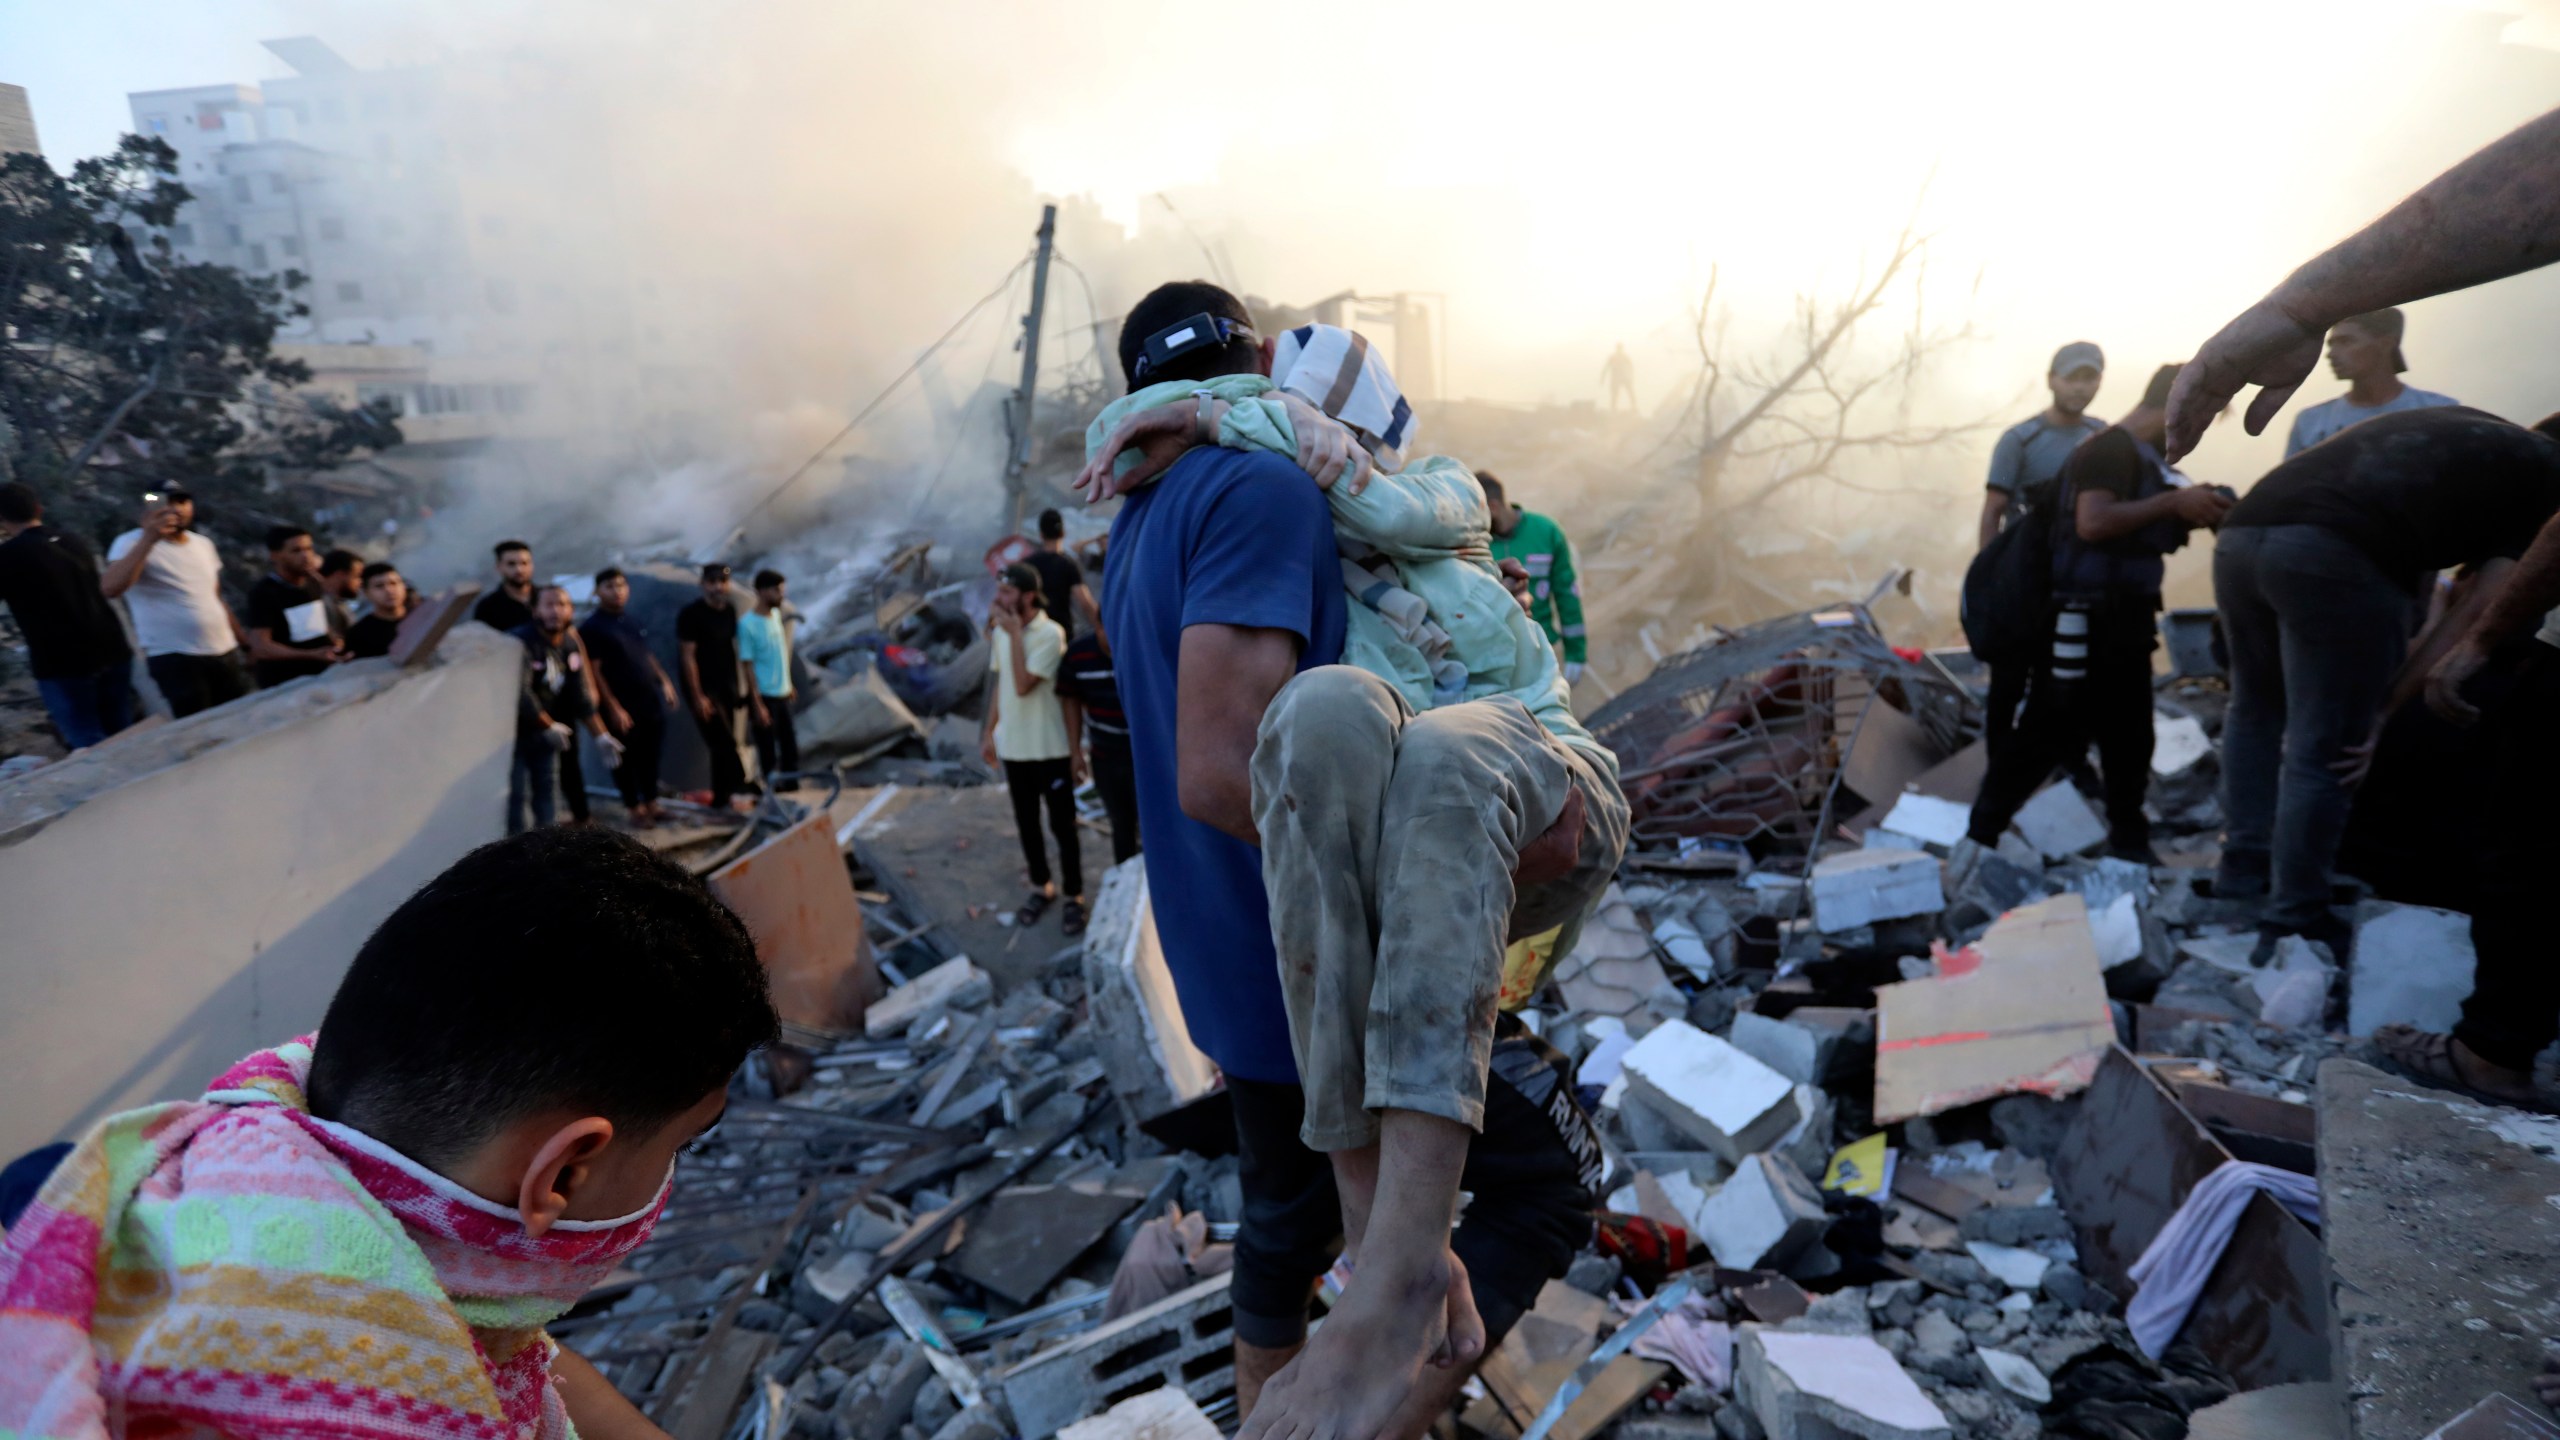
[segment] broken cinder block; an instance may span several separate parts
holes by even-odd
[[[2019,809],[2012,823],[2014,829],[2046,859],[2058,860],[2092,849],[2108,839],[2108,828],[2068,779],[2050,784]]]
[[[1829,1222],[1821,1196],[1794,1166],[1766,1155],[1747,1156],[1728,1180],[1697,1207],[1698,1238],[1706,1244],[1720,1266],[1741,1270],[1782,1266],[1822,1236]]]
[[[1746,1325],[1737,1350],[1737,1394],[1774,1440],[1830,1440],[1843,1435],[1867,1440],[1952,1440],[1948,1419],[1881,1345],[1867,1337],[1777,1332]]]
[[[1788,1078],[1724,1040],[1677,1020],[1665,1020],[1627,1052],[1620,1065],[1629,1089],[1674,1128],[1735,1164],[1785,1135],[1801,1119]]]
[[[934,1009],[985,1003],[993,997],[992,979],[965,956],[957,956],[917,976],[872,1004],[863,1016],[867,1038],[878,1039],[900,1034],[916,1019]]]
[[[1940,862],[1923,851],[1877,848],[1852,851],[1822,859],[1812,870],[1811,885],[1813,911],[1819,930],[1835,934],[1884,920],[1934,913],[1944,908]]]

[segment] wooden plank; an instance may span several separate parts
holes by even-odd
[[[708,876],[709,887],[746,922],[768,975],[776,1011],[786,1023],[832,1035],[858,1033],[866,1008],[884,989],[864,934],[862,912],[826,814],[816,812]]]

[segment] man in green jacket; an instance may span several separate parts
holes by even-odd
[[[1577,575],[1569,541],[1554,519],[1509,503],[1501,483],[1492,474],[1479,472],[1476,478],[1483,489],[1491,512],[1492,550],[1496,560],[1518,560],[1528,570],[1532,587],[1531,617],[1545,630],[1551,643],[1561,643],[1566,682],[1578,683],[1587,662],[1587,638]]]

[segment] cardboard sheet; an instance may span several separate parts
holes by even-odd
[[[1941,967],[1964,972],[1882,986],[1877,991],[1878,1052],[1874,1110],[1879,1125],[1940,1112],[2004,1094],[2022,1092],[2061,1096],[2086,1088],[2115,1035],[2101,970],[2083,899],[2067,893],[2013,911],[1958,956],[1979,964]]]

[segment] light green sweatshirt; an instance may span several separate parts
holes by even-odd
[[[1391,563],[1397,584],[1427,605],[1429,621],[1449,636],[1449,657],[1463,667],[1462,682],[1435,684],[1434,667],[1405,624],[1379,608],[1383,599],[1393,611],[1394,599],[1346,568],[1345,586],[1351,597],[1343,661],[1388,680],[1419,713],[1443,704],[1507,694],[1519,700],[1545,728],[1616,776],[1616,757],[1592,737],[1570,708],[1569,692],[1547,636],[1507,591],[1491,556],[1488,507],[1472,473],[1453,459],[1434,456],[1414,461],[1397,473],[1379,472],[1357,496],[1336,484],[1326,493],[1345,557],[1357,560],[1375,553]],[[1229,404],[1217,440],[1226,448],[1263,450],[1295,460],[1298,445],[1285,408],[1266,377],[1239,374],[1200,382],[1168,382],[1140,389],[1106,407],[1088,429],[1086,454],[1092,456],[1125,416],[1205,391]]]

